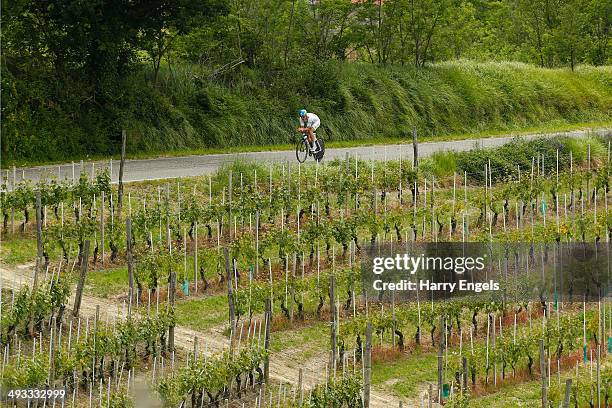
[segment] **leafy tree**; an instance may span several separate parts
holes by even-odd
[[[228,6],[225,0],[208,0],[204,1],[182,0],[155,0],[154,4],[144,3],[142,9],[135,10],[135,18],[142,23],[139,32],[142,47],[146,50],[153,65],[153,84],[156,84],[161,63],[163,57],[167,55],[177,36],[184,35],[196,27],[200,27],[208,23],[212,17],[228,13]]]

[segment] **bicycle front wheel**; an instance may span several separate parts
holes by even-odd
[[[309,149],[306,142],[303,140],[301,140],[297,142],[296,147],[296,157],[299,163],[304,163],[308,157]]]

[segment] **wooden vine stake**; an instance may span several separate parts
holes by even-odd
[[[443,352],[445,345],[445,331],[446,333],[445,325],[445,321],[444,316],[440,316],[440,335],[438,351],[437,357],[438,363],[437,379],[438,383],[438,387],[437,391],[438,397],[438,402],[442,402],[443,382],[443,366],[444,368],[443,359]]]
[[[412,131],[413,139],[413,168],[417,168],[418,166],[418,147],[417,132],[416,127],[413,127],[413,133]]]
[[[572,379],[567,379],[566,381],[566,385],[564,399],[563,408],[569,408],[570,399],[572,384]]]
[[[272,314],[272,306],[271,299],[267,298],[265,301],[265,316],[264,349],[266,352],[266,356],[264,360],[264,374],[265,384],[269,384],[269,359],[270,341],[270,337]]]
[[[468,374],[468,370],[467,359],[466,357],[462,357],[462,383],[461,390],[462,394],[467,392]]]
[[[128,318],[131,318],[132,304],[135,297],[134,290],[134,276],[133,265],[132,242],[132,237],[131,218],[126,218],[126,224],[127,244],[126,242],[127,250],[127,259],[129,288],[128,307]]]
[[[598,303],[598,335],[597,333],[598,339],[596,343],[597,348],[596,353],[596,403],[599,408],[601,405],[601,400],[600,402],[601,394],[601,349],[602,347],[601,340],[603,337],[601,321],[601,298]],[[594,191],[596,193],[596,185]],[[596,207],[596,200],[595,202],[595,209]]]
[[[223,251],[224,251],[225,263],[226,273],[226,277],[228,293],[229,321],[230,325],[230,330],[234,332],[236,319],[235,312],[234,300],[233,291],[233,287],[232,280],[233,274],[230,267],[230,263],[229,252],[226,246]],[[231,349],[231,343],[230,346]]]
[[[540,358],[540,366],[542,385],[542,396],[541,394],[542,402],[542,408],[548,408],[547,389],[547,384],[548,386],[547,377],[547,371],[546,358],[545,353],[544,340],[540,340],[539,344]]]
[[[11,212],[11,233],[14,234],[15,232],[15,228],[14,224],[15,218],[15,210],[12,205]],[[13,166],[12,189],[13,192],[16,188],[16,168],[17,167]]]
[[[170,275],[169,294],[169,300],[170,310],[171,316],[174,316],[175,297],[176,291],[176,272],[172,271]],[[168,346],[169,346],[168,350],[172,355],[175,349],[174,342],[175,325],[173,322],[174,319],[171,319],[171,323],[168,329]]]
[[[104,263],[105,253],[105,244],[104,227],[105,221],[104,216],[105,196],[105,192],[101,190],[101,200],[100,221],[100,226],[101,248],[101,259],[102,263]]]
[[[94,356],[92,370],[93,376],[95,377],[96,368],[98,364],[98,329],[100,310],[100,306],[96,304],[96,309],[94,321],[93,338],[93,348]]]
[[[52,320],[53,323],[51,327],[50,333],[49,356],[49,364],[48,383],[51,387],[55,380],[55,349],[56,335],[55,331],[57,326],[57,321],[55,316]]]
[[[290,302],[289,300],[290,312],[290,322],[294,323],[293,322],[294,318],[294,314],[295,300],[294,302],[295,294],[295,284],[292,283],[290,287],[289,288],[289,296]],[[293,253],[292,266],[292,282],[294,282],[296,277],[297,263],[297,253]],[[298,215],[298,221],[299,219],[299,213]]]
[[[298,393],[299,391],[298,398],[298,406],[302,406],[303,404],[303,396],[304,392],[303,387],[303,368],[299,367],[298,378]]]
[[[228,224],[230,242],[232,239],[232,183],[233,185],[232,178],[232,172],[231,169],[229,173],[228,192],[229,205],[228,208]]]
[[[121,156],[119,172],[118,200],[118,217],[120,220],[122,208],[123,194],[124,187],[123,182],[124,169],[127,132],[124,130],[122,130],[122,137]]]
[[[198,264],[199,266],[198,259],[198,223],[196,220],[195,225],[195,235],[194,256],[194,289],[196,296],[198,292]]]
[[[259,273],[259,233],[260,215],[259,210],[257,210],[255,216],[255,250],[256,254],[255,259],[255,277],[257,277]]]
[[[37,239],[37,255],[35,272],[34,273],[33,288],[37,287],[38,276],[43,263],[43,253],[42,230],[42,223],[41,200],[41,194],[40,190],[36,190],[36,217]]]
[[[330,286],[329,290],[330,302],[330,339],[331,349],[329,365],[330,369],[332,369],[335,367],[336,357],[337,344],[336,315],[335,288],[336,284],[336,280],[333,274],[330,278]]]
[[[364,359],[364,379],[363,402],[363,408],[369,408],[370,404],[370,398],[371,376],[371,363],[372,341],[372,323],[367,321],[366,330],[366,339]]]
[[[79,279],[76,290],[74,306],[73,311],[73,317],[78,318],[81,302],[83,289],[88,267],[88,261],[90,245],[90,241],[86,240],[84,243],[80,274]]]

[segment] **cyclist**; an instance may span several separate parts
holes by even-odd
[[[306,133],[310,147],[311,153],[315,154],[320,151],[320,147],[316,137],[315,131],[318,129],[321,123],[320,118],[316,114],[307,112],[305,109],[301,109],[298,111],[300,123],[300,127],[297,129],[301,133]]]

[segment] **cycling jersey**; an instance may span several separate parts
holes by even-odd
[[[305,122],[304,118],[300,118],[300,121],[301,127],[311,127],[315,132],[321,123],[320,119],[316,114],[312,113],[307,113],[307,119]]]

